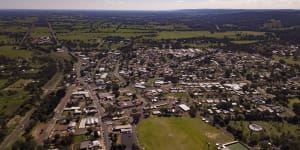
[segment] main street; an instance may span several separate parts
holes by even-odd
[[[88,89],[89,92],[92,100],[98,111],[98,112],[96,115],[100,122],[100,126],[101,134],[100,143],[102,143],[103,147],[103,149],[109,150],[111,146],[111,142],[109,138],[109,134],[107,125],[102,120],[102,116],[104,116],[104,111],[100,104],[100,101],[96,94],[96,92],[92,89],[94,89],[91,85],[91,84],[85,82],[84,79],[81,78],[80,73],[81,67],[83,60],[78,57],[78,63],[76,66],[77,81],[85,88]]]

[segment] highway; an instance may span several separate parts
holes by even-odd
[[[61,45],[60,44],[56,36],[56,32],[53,30],[52,26],[48,21],[48,26],[51,33],[52,37],[57,45]]]
[[[32,115],[35,110],[34,108],[32,109],[28,112],[27,113],[22,119],[20,122],[15,128],[2,142],[0,146],[0,150],[6,149],[7,148],[12,144],[24,133],[24,129],[27,127],[28,127],[30,120],[31,115]]]
[[[0,146],[0,150],[6,149],[7,148],[12,144],[24,133],[26,128],[28,127],[30,120],[30,119],[32,115],[36,109],[34,106],[30,111],[28,111],[24,117],[21,120],[11,133],[5,137],[5,138],[2,142]],[[42,96],[41,95],[42,100],[47,94],[48,96],[49,90],[45,90]]]
[[[35,26],[35,22],[32,22],[31,26],[29,27],[26,33],[20,43],[21,44],[23,44],[30,35],[32,32]]]

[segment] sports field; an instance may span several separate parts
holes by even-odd
[[[146,150],[188,150],[211,149],[216,149],[215,143],[224,143],[232,141],[233,139],[232,135],[224,131],[218,129],[208,124],[203,122],[200,118],[191,118],[187,117],[177,118],[173,117],[167,118],[160,118],[155,117],[144,120],[138,125],[137,130],[138,139],[142,147]]]
[[[250,150],[242,144],[238,142],[237,143],[231,144],[227,146],[230,150]]]

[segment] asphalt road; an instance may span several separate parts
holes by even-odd
[[[132,148],[132,146],[135,142],[134,138],[133,140],[134,136],[133,137],[132,133],[121,133],[121,143],[124,145],[126,145],[126,150],[131,150]]]
[[[24,133],[26,128],[28,127],[30,120],[30,119],[32,115],[36,109],[37,108],[33,108],[28,112],[26,114],[15,128],[10,134],[6,136],[6,137],[2,142],[0,146],[0,150],[6,149],[7,148],[12,144]],[[49,91],[47,90],[48,91],[44,91],[43,95],[41,96],[42,98],[46,96],[47,95]]]
[[[79,58],[78,59],[77,70],[76,69],[77,76],[77,80],[78,78],[79,83],[89,90],[91,97],[92,100],[98,111],[98,114],[97,112],[96,116],[100,121],[101,137],[103,137],[99,140],[103,140],[100,142],[104,144],[103,149],[110,150],[111,144],[111,140],[110,142],[109,136],[108,129],[105,123],[103,122],[102,117],[104,115],[104,111],[101,106],[99,102],[101,102],[100,101],[97,96],[95,92],[91,86],[91,85],[86,83],[80,76],[80,73],[81,65],[83,61]]]
[[[102,136],[100,137],[104,137],[104,138],[99,139],[103,141],[100,142],[104,144],[104,147],[102,148],[109,150],[110,148],[110,141],[108,137],[108,131],[106,126],[104,122],[102,122],[102,115],[103,111],[101,106],[100,106],[98,97],[97,97],[95,92],[92,89],[90,85],[87,85],[88,88],[91,95],[91,97],[93,100],[93,102],[96,107],[98,111],[98,114],[97,112],[96,116],[100,121],[100,127]]]
[[[26,40],[28,37],[28,35],[29,37],[32,32],[35,26],[35,22],[33,22],[31,26],[30,26],[28,30],[24,36],[21,42],[19,43],[22,44],[26,41]]]
[[[58,40],[57,41],[56,33],[53,29],[50,23],[48,21],[48,26],[51,33],[52,37],[58,46],[60,44]]]
[[[30,110],[23,118],[20,122],[15,128],[2,142],[0,146],[0,150],[3,150],[7,148],[12,144],[24,133],[24,129],[27,127],[28,127],[30,120],[31,115],[32,115],[35,110],[34,108]]]

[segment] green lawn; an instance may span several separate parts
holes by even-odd
[[[251,133],[250,129],[248,128],[249,122],[247,121],[232,121],[228,124],[231,126],[235,128],[236,129],[242,130],[244,138],[245,136],[247,140],[248,139],[252,136],[259,136],[260,134],[265,135],[271,136],[272,137],[279,136],[284,133],[287,134],[288,132],[293,134],[297,134],[298,133],[297,129],[299,128],[297,125],[289,124],[285,122],[281,123],[280,122],[264,121],[253,121],[252,123],[258,124],[259,125],[263,127],[264,131],[256,133],[254,132]]]
[[[14,39],[13,39],[9,37],[4,35],[0,35],[0,42],[6,42],[4,43],[8,42],[12,42],[10,43],[14,42]]]
[[[236,41],[231,41],[232,43],[237,44],[252,44],[258,42],[257,40],[234,40]]]
[[[71,61],[72,59],[71,55],[69,55],[67,51],[63,51],[65,52],[52,52],[50,53],[52,54],[48,55],[54,59],[57,59],[61,61],[65,60],[66,61]]]
[[[36,37],[35,38],[37,37],[46,36],[51,36],[51,35],[50,31],[48,27],[35,27],[33,31],[30,36],[32,37]]]
[[[6,79],[0,79],[0,89],[4,88],[5,84],[9,81]]]
[[[137,133],[139,141],[142,147],[146,150],[192,150],[207,149],[210,142],[211,149],[216,149],[215,143],[224,143],[232,141],[233,139],[232,135],[229,134],[210,125],[205,123],[198,118],[191,118],[187,117],[179,118],[172,117],[168,118],[161,118],[153,117],[142,121],[137,128]]]
[[[288,103],[289,108],[293,109],[293,105],[296,103],[300,103],[300,99],[296,98],[291,98],[293,99],[289,99],[289,105]]]
[[[237,143],[231,144],[227,146],[230,150],[249,150],[249,149],[240,143],[239,142]]]
[[[11,114],[17,110],[21,104],[23,104],[26,100],[30,98],[30,96],[28,92],[24,91],[24,89],[23,89],[26,85],[32,81],[33,80],[28,80],[20,79],[13,84],[9,86],[1,91],[0,102],[0,114],[10,115]]]
[[[22,58],[25,59],[29,59],[31,58],[33,53],[32,51],[24,50],[17,50],[12,47],[14,46],[1,46],[0,49],[0,55],[2,55],[12,59]]]
[[[74,143],[80,143],[80,142],[88,139],[88,136],[84,135],[76,135],[75,137],[74,135],[73,142]]]
[[[14,94],[10,95],[5,92],[3,93],[2,91],[2,96],[0,98],[0,114],[10,115],[18,109],[21,104],[27,100],[30,96],[27,92],[21,90],[19,91],[18,91]]]
[[[58,85],[61,81],[63,79],[64,75],[62,72],[57,72],[42,88],[42,89],[49,90],[54,90]]]
[[[128,39],[132,37],[143,36],[153,34],[151,33],[143,33],[125,32],[117,32],[99,33],[88,33],[72,32],[68,32],[70,33],[66,33],[58,34],[58,39],[63,40],[81,40],[85,42],[89,42],[93,43],[98,40],[101,39],[106,38],[104,37],[115,36],[121,37],[127,39]]]
[[[13,25],[11,26],[1,26],[0,28],[0,32],[5,32],[20,33],[21,32],[25,34],[25,33],[28,29],[28,27],[24,26],[17,26]]]
[[[14,83],[6,88],[5,90],[15,90],[16,91],[23,90],[23,88],[27,85],[32,82],[32,80],[24,79],[20,79]]]
[[[299,60],[294,60],[292,56],[285,57],[283,56],[273,56],[273,59],[277,61],[282,60],[284,60],[286,63],[291,65],[296,64],[300,65],[300,60],[298,59]]]

